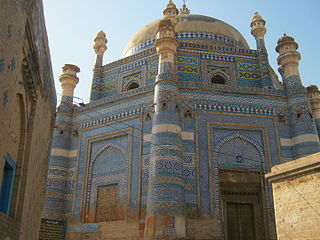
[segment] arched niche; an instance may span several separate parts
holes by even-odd
[[[211,71],[208,75],[208,82],[211,84],[230,85],[231,84],[230,77],[224,71],[220,70],[213,70],[215,71]]]
[[[87,183],[85,210],[84,222],[97,222],[121,220],[125,218],[125,205],[127,204],[128,196],[128,158],[126,153],[118,147],[114,146],[106,146],[105,148],[101,149],[99,153],[94,157],[89,167],[87,179]]]

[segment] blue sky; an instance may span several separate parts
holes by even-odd
[[[162,12],[168,0],[139,0],[135,1],[123,0],[112,1],[108,0],[43,0],[49,44],[57,93],[62,93],[58,78],[61,73],[61,67],[66,63],[74,64],[80,67],[81,71],[78,75],[80,79],[75,92],[75,96],[84,99],[85,103],[89,101],[93,67],[95,60],[95,55],[92,47],[94,38],[101,29],[107,34],[108,42],[108,49],[105,54],[104,64],[112,62],[119,59],[126,44],[133,34],[147,24],[163,16]],[[278,55],[275,51],[277,41],[284,33],[294,37],[299,46],[298,50],[301,54],[300,73],[305,86],[312,84],[320,85],[320,75],[318,71],[320,64],[319,60],[320,52],[320,31],[319,24],[320,0],[227,0],[223,1],[209,0],[188,0],[187,4],[192,13],[205,15],[219,19],[235,27],[246,39],[251,49],[256,49],[255,41],[250,32],[250,21],[254,12],[258,11],[266,21],[267,33],[265,38],[271,66],[278,73],[276,59]],[[182,0],[174,0],[179,9],[183,2]]]

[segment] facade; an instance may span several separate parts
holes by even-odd
[[[292,37],[284,36],[280,38],[276,49],[279,54],[278,60],[282,81],[278,80],[277,76],[268,63],[268,54],[264,44],[265,22],[257,12],[251,20],[251,31],[257,42],[257,50],[252,50],[239,32],[231,26],[219,20],[207,16],[191,14],[184,4],[180,12],[170,0],[164,11],[164,17],[147,25],[128,42],[122,58],[117,61],[104,65],[103,60],[107,41],[105,33],[100,32],[95,39],[94,49],[97,55],[93,76],[90,103],[79,106],[73,104],[73,91],[79,80],[76,74],[81,70],[72,64],[65,65],[60,79],[63,91],[63,96],[58,110],[49,166],[49,172],[42,229],[50,229],[54,225],[60,227],[52,231],[62,239],[263,239],[276,239],[272,192],[271,186],[263,176],[275,165],[318,152],[319,148],[318,132],[307,91],[302,85],[298,69],[300,55],[297,51],[298,46]],[[47,239],[45,230],[41,239]]]
[[[37,239],[40,227],[41,217],[41,210],[43,206],[49,153],[55,117],[56,98],[51,67],[51,63],[41,0],[31,0],[21,1],[0,1],[0,17],[1,21],[0,36],[0,88],[1,94],[0,113],[0,184],[1,188],[0,197],[0,239],[28,240]]]
[[[277,232],[278,239],[318,239],[320,235],[320,230],[318,226],[319,220],[319,214],[320,204],[319,200],[320,192],[320,153],[316,153],[308,156],[272,167],[271,172],[266,175],[267,179],[272,182]]]

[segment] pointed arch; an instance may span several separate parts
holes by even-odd
[[[263,171],[267,171],[267,166],[265,162],[265,157],[263,149],[256,143],[251,139],[239,134],[233,134],[226,137],[219,141],[215,148],[215,156],[213,160],[220,163],[219,158],[221,155],[228,156],[228,159],[234,158],[234,162],[232,164],[247,166],[250,166],[254,168],[259,168],[263,170]],[[230,146],[234,146],[235,150],[239,149],[238,154],[234,153],[233,150],[227,148]],[[245,154],[243,152],[243,148],[247,148],[251,146],[253,148]],[[221,151],[226,147],[228,150]],[[243,161],[238,161],[241,157]],[[256,150],[257,155],[258,156],[254,155]],[[242,156],[244,155],[248,155],[250,156]]]
[[[208,82],[212,84],[230,85],[230,78],[227,73],[219,69],[218,69],[210,72],[208,76]]]
[[[121,147],[109,144],[102,148],[92,157],[88,167],[87,181],[85,194],[84,213],[84,222],[90,221],[95,217],[96,209],[97,194],[96,194],[98,186],[111,185],[118,185],[121,192],[121,200],[126,201],[128,196],[127,178],[128,174],[128,165],[129,159],[128,155]],[[86,219],[88,215],[91,219]]]
[[[131,82],[127,85],[126,91],[128,91],[139,88],[139,84],[137,82],[133,81]]]

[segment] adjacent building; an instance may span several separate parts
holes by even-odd
[[[63,94],[57,114],[50,159],[41,239],[47,239],[48,229],[60,239],[227,239],[276,239],[274,208],[271,185],[263,177],[273,166],[319,152],[319,143],[316,114],[318,94],[311,106],[306,88],[302,85],[298,68],[300,55],[297,51],[298,45],[292,37],[283,35],[279,40],[276,50],[279,54],[278,60],[281,82],[269,64],[264,39],[266,33],[265,20],[256,12],[251,19],[251,32],[256,40],[257,49],[250,49],[245,39],[235,28],[220,20],[207,16],[192,14],[184,4],[180,12],[170,0],[163,12],[164,17],[147,25],[129,40],[122,58],[109,64],[103,64],[103,56],[106,50],[107,39],[104,32],[99,32],[94,41],[94,49],[97,55],[93,76],[90,103],[77,106],[73,101],[73,92],[79,80],[77,74],[80,70],[76,65],[66,64],[60,78]]]
[[[318,226],[320,219],[320,203],[319,199],[320,193],[320,153],[316,153],[311,155],[272,167],[271,172],[266,175],[267,179],[272,182],[273,188],[274,204],[276,220],[277,234],[279,240],[290,239],[318,239],[320,236],[320,230]]]
[[[0,184],[1,188],[0,197],[0,239],[10,240],[33,240],[38,238],[41,218],[41,210],[43,206],[49,153],[56,108],[56,100],[46,30],[44,23],[42,0],[16,0],[14,1],[0,1],[0,114]]]

